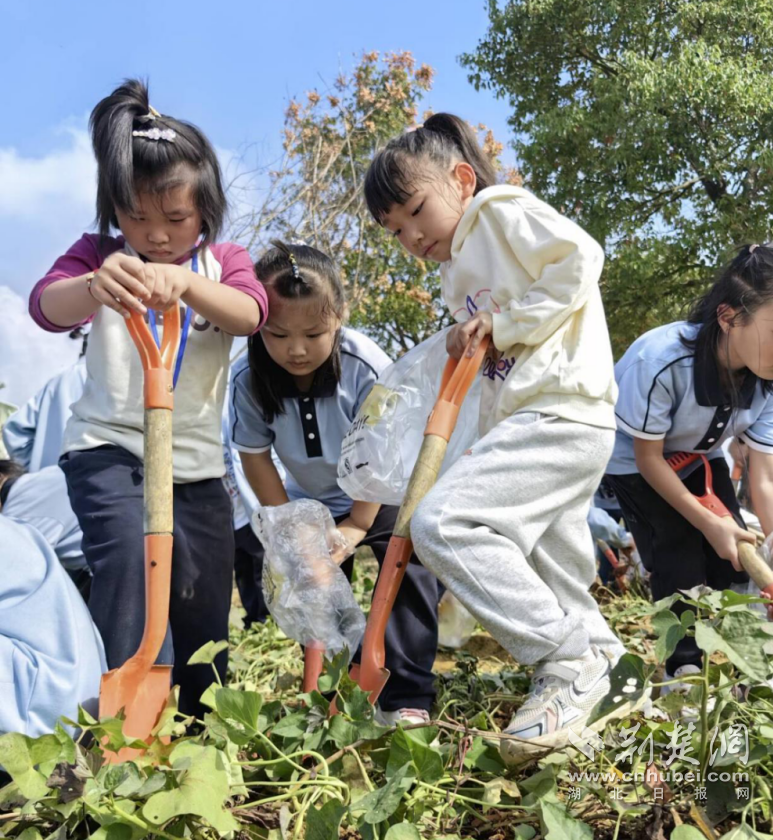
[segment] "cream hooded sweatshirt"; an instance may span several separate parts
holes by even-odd
[[[584,230],[524,189],[505,185],[486,188],[476,195],[459,222],[452,243],[450,260],[440,265],[443,299],[457,321],[465,321],[481,309],[493,312],[493,343],[504,354],[498,363],[484,362],[484,391],[481,410],[482,434],[517,411],[535,411],[577,422],[614,430],[616,389],[608,332],[598,283],[604,258],[602,249]]]

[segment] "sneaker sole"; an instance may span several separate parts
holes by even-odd
[[[570,726],[556,732],[528,740],[509,740],[500,742],[500,754],[506,765],[519,764],[551,751],[563,749],[569,746],[569,732]],[[609,722],[627,717],[643,708],[650,698],[650,692],[648,688],[637,701],[621,705],[590,725],[580,724],[581,730],[589,729],[594,732],[601,732]]]

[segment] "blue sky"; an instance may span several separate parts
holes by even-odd
[[[73,5],[46,0],[35,3],[17,3],[4,9],[5,32],[18,35],[6,38],[0,56],[0,72],[5,82],[0,127],[0,357],[1,400],[20,403],[74,358],[74,344],[64,337],[44,334],[27,320],[25,305],[28,291],[59,254],[92,225],[94,169],[85,129],[88,115],[95,103],[126,76],[149,77],[152,102],[159,110],[198,123],[225,157],[250,149],[251,161],[265,165],[278,156],[284,109],[290,99],[316,87],[322,91],[342,71],[349,72],[363,51],[412,51],[418,61],[436,69],[435,86],[424,103],[435,110],[451,110],[475,123],[486,122],[501,141],[508,141],[508,105],[487,91],[475,92],[458,61],[459,54],[473,50],[487,28],[485,0],[393,0],[387,4],[349,0],[278,2],[143,0],[118,4],[78,0]]]

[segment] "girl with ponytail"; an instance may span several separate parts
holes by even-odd
[[[140,361],[123,320],[133,310],[155,323],[170,306],[180,306],[183,329],[176,365],[173,453],[175,526],[170,628],[158,661],[174,664],[173,681],[181,686],[180,707],[186,714],[204,714],[198,700],[213,676],[207,665],[186,666],[189,658],[202,644],[227,638],[233,561],[233,537],[230,500],[220,480],[224,473],[221,420],[233,336],[255,333],[267,313],[266,293],[257,280],[247,251],[233,243],[216,244],[227,208],[219,165],[211,144],[197,127],[152,108],[145,83],[129,79],[96,105],[89,120],[97,163],[97,234],[84,234],[32,289],[30,314],[46,331],[65,332],[86,324],[92,325],[86,356],[87,375],[83,394],[74,404],[64,435],[62,460],[72,505],[83,531],[83,550],[93,575],[89,608],[104,640],[109,668],[116,668],[137,651],[144,627],[143,476],[143,375]],[[222,680],[226,676],[226,653],[215,661]]]
[[[516,737],[502,742],[506,761],[566,745],[572,728],[580,735],[594,707],[610,690],[610,671],[624,649],[606,623],[588,590],[595,576],[595,557],[585,517],[613,447],[615,390],[612,357],[598,283],[603,261],[602,248],[582,229],[523,188],[496,184],[495,173],[468,123],[450,114],[435,114],[417,129],[395,138],[375,155],[365,179],[365,196],[372,215],[416,258],[440,263],[443,298],[458,324],[449,332],[448,351],[458,359],[471,339],[470,354],[485,335],[491,335],[494,351],[485,362],[480,439],[467,456],[454,463],[420,504],[412,520],[412,537],[418,557],[520,663],[537,665],[528,699],[516,713],[505,732]]]

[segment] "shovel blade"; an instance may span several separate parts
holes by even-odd
[[[149,671],[139,672],[125,666],[105,673],[101,680],[99,712],[100,718],[116,716],[123,708],[126,715],[123,728],[125,737],[150,742],[152,731],[155,727],[166,704],[171,687],[172,665],[153,665]],[[108,763],[116,763],[132,759],[142,754],[143,750],[125,748],[115,752],[105,750],[105,758]]]

